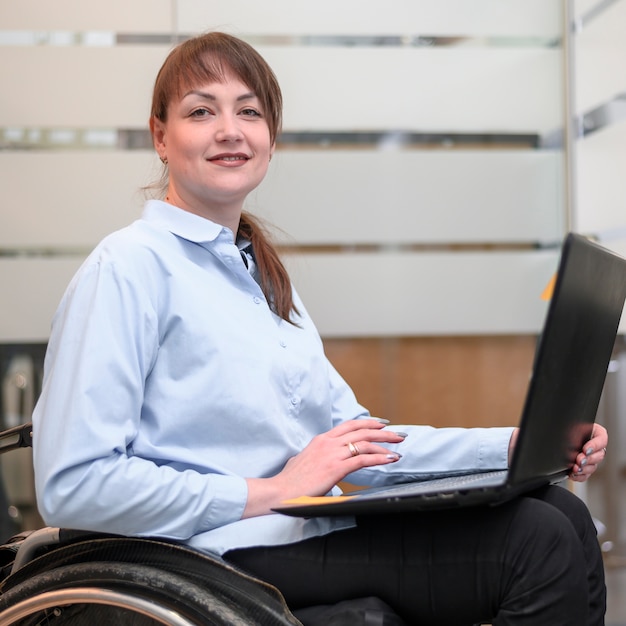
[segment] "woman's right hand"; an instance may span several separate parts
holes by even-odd
[[[365,467],[394,463],[402,457],[397,453],[391,452],[379,443],[401,443],[407,435],[384,429],[386,424],[374,419],[353,419],[345,422],[322,434],[318,435],[298,454],[290,459],[278,474],[270,478],[248,478],[248,498],[243,517],[250,517],[270,513],[271,509],[287,499],[303,496],[317,496],[324,495],[349,474]]]

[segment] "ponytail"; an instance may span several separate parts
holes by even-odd
[[[291,318],[292,313],[296,315],[301,315],[293,301],[292,288],[290,278],[273,245],[268,234],[260,221],[244,210],[241,215],[238,231],[238,235],[252,242],[255,260],[260,278],[260,286],[271,308],[279,317],[292,324],[297,325]]]

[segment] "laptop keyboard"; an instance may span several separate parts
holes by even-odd
[[[507,470],[497,470],[473,474],[450,476],[442,478],[401,484],[386,487],[370,489],[352,494],[366,497],[370,494],[375,497],[384,496],[399,497],[409,495],[419,495],[442,491],[459,491],[464,489],[496,486],[501,484],[506,480]]]

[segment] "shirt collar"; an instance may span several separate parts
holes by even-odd
[[[222,232],[227,233],[233,242],[233,233],[227,228],[208,219],[179,208],[160,200],[149,200],[144,207],[142,218],[146,221],[168,230],[175,235],[195,243],[205,243],[215,241]]]

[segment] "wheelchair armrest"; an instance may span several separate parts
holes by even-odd
[[[29,534],[21,543],[16,553],[11,570],[11,574],[15,572],[32,560],[38,549],[45,546],[55,545],[60,543],[60,528],[44,527]]]
[[[32,447],[32,423],[30,422],[0,432],[0,454],[9,451],[20,448]]]
[[[5,568],[6,576],[13,574],[41,554],[42,549],[53,549],[58,546],[65,545],[80,541],[107,538],[120,538],[121,536],[111,534],[89,531],[51,527],[44,527],[33,531],[28,531],[12,538],[8,544],[1,548],[11,548],[15,554],[9,568]]]

